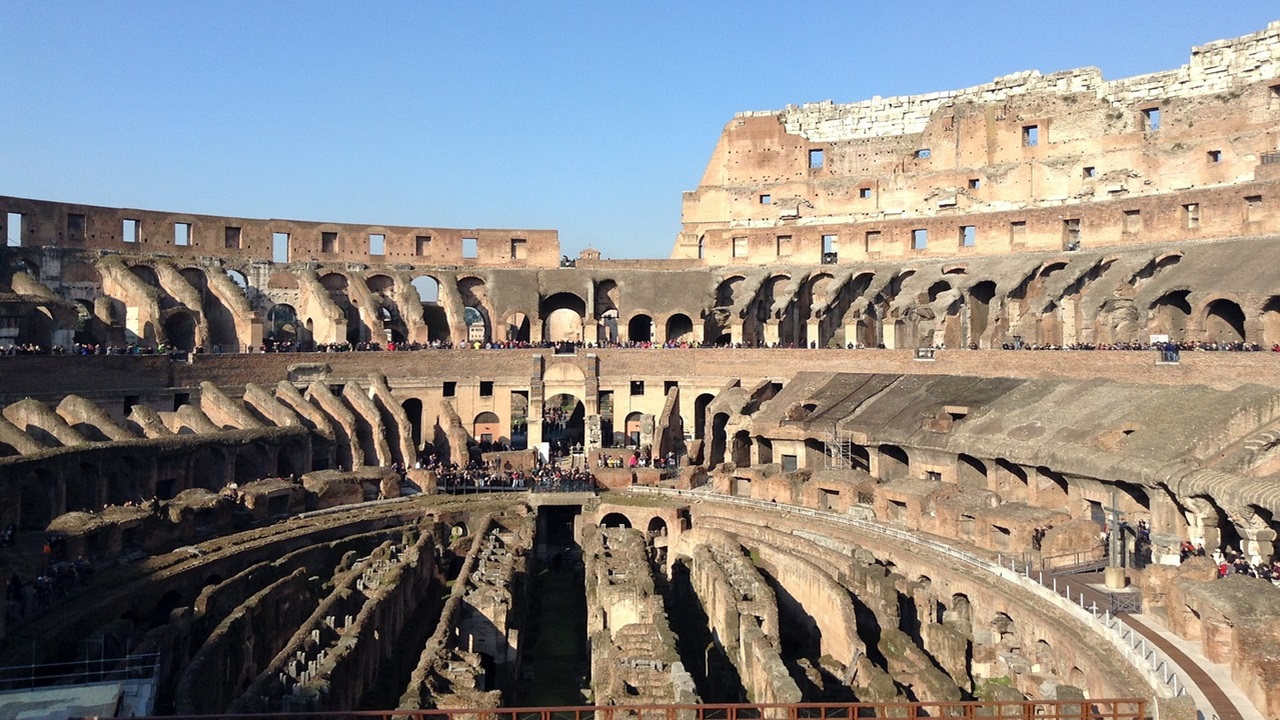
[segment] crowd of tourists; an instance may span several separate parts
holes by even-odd
[[[547,349],[567,355],[578,350],[623,349],[819,349],[817,342],[808,344],[751,342],[723,343],[682,341],[626,341],[597,343],[569,342],[489,341],[458,344],[437,340],[426,343],[413,342],[305,343],[294,341],[267,341],[250,351],[258,353],[295,353],[394,352],[461,349],[494,350]],[[1006,342],[999,345],[1002,350],[1058,351],[1154,351],[1175,352],[1198,351],[1263,352],[1269,348],[1255,342],[1178,341],[1174,342],[1135,342],[1050,344],[1017,342]],[[69,348],[59,345],[48,347],[33,343],[0,346],[0,356],[39,355],[156,355],[185,356],[188,352],[163,344],[130,343],[126,344],[78,343]],[[883,344],[872,346],[851,342],[842,348],[830,346],[823,348],[852,350],[885,349]],[[232,352],[227,348],[215,344],[212,354]],[[209,351],[202,345],[194,348],[190,353],[203,354]],[[944,342],[933,346],[934,350],[948,350]],[[1268,349],[1280,353],[1280,342]],[[969,351],[982,349],[975,343],[968,346]]]
[[[1172,351],[1176,352],[1193,351],[1261,352],[1265,348],[1258,343],[1234,342],[1217,342],[1180,341],[1174,342],[1075,343],[1062,345],[1054,344],[1018,343],[1003,343],[1000,349],[1009,350],[1109,350],[1132,351]],[[1280,344],[1275,344],[1269,349],[1273,352],[1280,352]],[[978,349],[976,345],[969,349]]]
[[[51,535],[46,537],[42,549],[45,569],[38,573],[35,578],[25,581],[17,571],[11,573],[6,586],[6,621],[9,626],[36,615],[58,600],[83,587],[91,581],[94,573],[93,565],[82,556],[70,561],[64,559],[65,551],[63,538]],[[12,524],[6,530],[12,544]]]
[[[598,490],[596,479],[590,472],[579,468],[566,468],[557,463],[544,462],[539,458],[531,470],[513,468],[509,462],[496,459],[487,461],[473,459],[463,466],[456,463],[445,463],[432,454],[421,466],[436,473],[438,489],[447,493],[486,492],[509,490],[528,490],[536,492],[579,491],[594,492]]]

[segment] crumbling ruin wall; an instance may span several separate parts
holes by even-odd
[[[408,687],[398,703],[398,707],[408,709],[442,707],[441,702],[446,701],[458,707],[481,708],[498,706],[502,698],[499,690],[486,688],[478,654],[455,644],[453,638],[457,624],[464,614],[470,576],[479,564],[486,545],[485,540],[497,525],[492,514],[479,518],[473,518],[473,530],[465,558],[442,610],[435,630],[427,642],[412,673]]]
[[[1173,577],[1168,584],[1166,609],[1170,629],[1180,637],[1197,643],[1210,661],[1229,666],[1232,678],[1248,696],[1253,705],[1268,718],[1280,716],[1280,634],[1277,630],[1277,622],[1280,618],[1280,590],[1265,581],[1235,573],[1221,579],[1203,579],[1202,568],[1192,565]]]
[[[683,535],[676,554],[691,550],[690,580],[709,622],[713,634],[737,670],[750,703],[794,703],[803,701],[802,693],[783,662],[779,635],[777,598],[772,590],[743,554],[741,545],[730,535],[712,530],[695,529]]]
[[[334,590],[316,609],[266,669],[231,707],[232,712],[244,712],[259,708],[265,699],[267,707],[342,709],[357,707],[367,688],[374,683],[386,656],[381,637],[396,638],[435,573],[432,535],[412,527],[399,542],[382,545],[369,556],[354,563],[350,572],[334,580]]]
[[[680,660],[661,596],[656,594],[647,556],[647,547],[643,533],[631,528],[606,528],[588,526],[583,529],[582,545],[587,587],[587,632],[591,648],[591,675],[593,702],[598,705],[621,705],[698,702],[693,682]]]
[[[305,568],[298,568],[287,576],[276,581],[247,599],[225,617],[185,668],[175,690],[177,714],[210,714],[223,710],[260,671],[269,664],[288,638],[285,629],[295,627],[307,618],[311,610],[310,598],[315,589],[310,573]]]

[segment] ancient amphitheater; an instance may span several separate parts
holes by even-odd
[[[1105,81],[1096,69],[1012,75],[966,90],[739,114],[726,125],[698,189],[684,195],[683,226],[668,260],[563,259],[556,231],[377,226],[212,216],[0,197],[0,349],[0,559],[9,587],[0,640],[0,715],[181,715],[403,708],[434,710],[561,706],[660,706],[663,719],[744,702],[713,717],[1004,714],[1076,717],[1280,718],[1280,591],[1270,580],[1280,520],[1280,173],[1280,21],[1255,34],[1193,48],[1187,65],[1154,75]]]

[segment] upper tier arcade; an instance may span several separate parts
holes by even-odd
[[[989,254],[1266,234],[1280,223],[1274,208],[1280,158],[1280,21],[1262,31],[1193,48],[1189,63],[1173,70],[1107,82],[1094,67],[1043,75],[1029,70],[962,90],[868,100],[852,104],[812,103],[776,111],[739,113],[723,131],[698,188],[684,195],[683,224],[671,257],[699,259],[710,265],[759,265],[779,262],[843,262],[899,257]]]
[[[557,267],[561,260],[558,233],[554,230],[412,227],[215,216],[82,205],[0,196],[0,234],[31,247],[57,247],[66,249],[283,262],[351,262],[367,264],[458,265],[544,268]]]

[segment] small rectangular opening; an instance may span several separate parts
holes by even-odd
[[[139,221],[134,219],[124,219],[122,222],[122,241],[125,243],[137,243],[139,239]]]
[[[69,213],[67,217],[67,224],[66,228],[67,236],[67,240],[73,242],[84,242],[86,233],[86,216],[83,214],[73,213]]]
[[[761,194],[759,197],[759,203],[764,205],[771,204],[772,200],[771,194]]]
[[[481,397],[492,397],[494,390],[494,381],[488,380],[489,381],[482,380],[480,383],[480,388],[479,393]]]
[[[865,251],[868,253],[877,253],[881,252],[881,231],[867,231],[865,235]]]
[[[748,239],[745,237],[736,237],[732,239],[732,257],[737,258],[742,258],[748,256]]]
[[[927,249],[928,237],[928,229],[912,229],[912,249],[919,250]]]
[[[1161,110],[1157,107],[1150,107],[1142,110],[1143,131],[1150,132],[1159,130],[1161,125]]]
[[[1140,231],[1142,223],[1141,218],[1141,214],[1139,210],[1126,210],[1123,214],[1123,233],[1136,233]]]
[[[177,489],[177,480],[174,478],[169,478],[156,481],[155,494],[158,499],[163,500],[170,500],[176,495]]]
[[[838,236],[834,234],[824,234],[822,237],[822,253],[825,255],[838,252]]]
[[[1198,203],[1191,203],[1182,205],[1183,223],[1185,229],[1197,229],[1200,223],[1200,207]]]
[[[1083,168],[1082,175],[1083,179],[1093,179],[1096,175],[1096,168],[1092,166],[1087,166]]]
[[[1063,246],[1065,250],[1071,251],[1078,250],[1081,244],[1081,220],[1069,218],[1063,220]]]
[[[870,187],[862,187],[858,189],[858,197],[861,199],[867,199],[871,197],[872,191]]]
[[[427,256],[431,241],[431,236],[416,236],[415,241],[415,254],[418,256]]]
[[[443,397],[455,397],[457,384],[456,381],[443,381],[442,392]]]
[[[6,216],[6,247],[20,247],[22,244],[22,230],[23,218],[22,214],[9,212]]]
[[[1011,243],[1016,243],[1025,241],[1026,229],[1026,221],[1014,221],[1010,223],[1010,239]]]
[[[818,169],[823,167],[824,163],[824,149],[810,149],[808,153],[809,165],[809,169]]]
[[[630,383],[630,396],[642,396],[645,392],[645,382],[643,381],[632,380]]]
[[[976,226],[969,225],[965,226],[961,226],[959,230],[960,247],[974,247],[976,244]]]
[[[664,397],[670,394],[671,390],[678,388],[679,384],[678,381],[669,380],[664,382]]]
[[[185,247],[191,244],[192,236],[191,238],[192,226],[190,223],[174,223],[174,245]]]
[[[231,227],[229,226],[224,228],[224,232],[225,248],[230,249],[240,249],[242,245],[242,228],[238,227]]]
[[[923,148],[916,150],[914,155],[918,159],[927,159],[931,158],[931,149],[927,148]]]
[[[1211,164],[1216,164],[1221,162],[1222,158],[1222,154],[1221,150],[1216,149],[1207,151],[1207,161]]]
[[[778,256],[781,257],[790,256],[792,253],[792,236],[788,235],[781,235],[776,237],[776,251]]]
[[[1245,196],[1245,222],[1255,222],[1261,219],[1262,199],[1262,195]]]
[[[1039,143],[1039,130],[1038,125],[1028,125],[1022,127],[1022,145],[1028,147],[1036,147]]]
[[[338,232],[321,232],[321,252],[325,254],[332,254],[336,252],[338,237]]]
[[[511,240],[510,253],[511,259],[516,260],[526,260],[528,257],[527,240],[523,239],[514,238]]]
[[[798,468],[798,456],[794,455],[783,454],[781,457],[782,472],[795,472]]]
[[[462,240],[462,250],[463,258],[470,259],[478,259],[478,241],[476,238],[464,237]]]
[[[936,471],[926,471],[926,479],[933,482],[942,482],[942,476],[940,472]]]
[[[975,190],[981,187],[981,178],[970,178],[968,181],[968,187]]]
[[[283,232],[272,232],[272,261],[278,263],[285,263],[289,262],[290,256],[290,234]]]
[[[384,234],[378,233],[369,234],[369,254],[376,256],[385,255],[385,245],[386,239]]]

